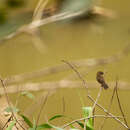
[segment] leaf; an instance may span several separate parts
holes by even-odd
[[[75,127],[71,124],[69,125],[71,129],[75,129]]]
[[[76,129],[72,124],[69,125],[70,129],[68,130],[78,130],[80,129]]]
[[[53,128],[53,127],[46,123],[44,124],[42,124],[36,127],[39,129],[48,129]]]
[[[42,124],[36,127],[36,125],[33,126],[33,128],[29,128],[29,130],[36,130],[49,129],[54,128],[49,125],[50,124],[44,123],[46,124]]]
[[[37,126],[33,126],[33,128],[28,129],[31,130],[36,130],[49,129],[53,128],[57,130],[65,130],[63,129],[50,124],[46,123],[44,124],[42,124],[36,127]]]
[[[85,118],[93,116],[92,115],[92,107],[84,107],[82,108],[83,110],[83,115]],[[89,130],[94,130],[93,127],[93,119],[91,118],[89,119],[88,120],[86,125],[86,129]]]
[[[64,117],[64,115],[56,115],[52,117],[48,120],[51,121],[58,118]]]
[[[6,129],[7,130],[12,130],[12,129],[15,125],[16,121],[14,121],[16,120],[12,121]]]
[[[25,116],[21,114],[20,116],[22,117],[28,126],[32,128],[33,126],[32,122]]]
[[[34,99],[35,97],[33,94],[27,91],[25,91],[20,94],[23,96],[25,96],[31,99]]]
[[[4,111],[8,112],[8,113],[13,111],[14,113],[18,113],[20,110],[18,108],[14,107],[7,107]]]
[[[82,108],[83,112],[83,116],[86,117],[92,116],[92,107],[84,107]]]
[[[84,128],[84,124],[78,121],[75,122],[78,123],[81,128]]]
[[[29,128],[29,130],[39,130],[37,128],[35,119],[33,119],[33,124],[32,128]]]

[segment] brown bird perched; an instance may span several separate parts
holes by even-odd
[[[109,88],[104,79],[104,75],[103,77],[104,73],[105,72],[99,71],[98,71],[96,76],[96,80],[101,84],[101,88],[102,87],[105,89]]]

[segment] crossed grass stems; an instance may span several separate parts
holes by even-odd
[[[62,128],[64,128],[64,129],[69,126],[73,124],[78,122],[79,121],[83,121],[87,122],[89,120],[87,119],[93,118],[94,121],[94,118],[104,118],[100,127],[100,130],[102,130],[104,126],[106,119],[111,118],[112,118],[125,128],[129,130],[130,130],[130,129],[127,122],[125,115],[122,109],[119,96],[118,91],[118,80],[116,80],[116,82],[113,92],[110,102],[109,107],[108,109],[105,109],[102,105],[98,104],[98,101],[101,95],[101,93],[103,89],[101,86],[100,88],[96,99],[94,99],[91,95],[88,87],[87,84],[86,80],[85,80],[78,70],[77,70],[75,65],[68,62],[69,61],[62,60],[62,62],[63,62],[69,66],[76,74],[78,77],[82,82],[82,86],[85,87],[87,94],[88,99],[90,99],[93,103],[92,109],[93,113],[93,115],[89,117],[85,118],[82,118],[74,120],[69,123],[63,125]],[[113,99],[115,95],[116,95],[118,103],[119,108],[121,112],[122,116],[116,116],[109,112],[112,104],[113,103]],[[48,97],[50,93],[48,92],[47,94],[43,96],[42,103],[38,116],[36,121],[36,125],[37,127],[40,117],[41,113],[47,101]],[[7,122],[6,123],[3,128],[4,129],[5,125],[9,123],[11,119],[14,119],[19,126],[24,130],[26,130],[18,120],[15,114],[12,109],[11,111],[11,115]],[[0,79],[1,83],[4,90],[6,99],[9,107],[12,108],[6,89],[6,86],[3,79],[1,77]],[[96,105],[98,107],[105,112],[105,115],[95,115],[94,113]],[[86,123],[84,123],[84,130],[86,129]],[[122,118],[125,121],[121,121]]]
[[[82,81],[83,86],[83,88],[84,86],[87,91],[87,96],[94,104],[92,108],[94,114],[95,106],[97,106],[101,109],[107,114],[105,115],[103,115],[104,117],[104,119],[101,125],[100,130],[102,130],[105,123],[106,119],[110,117],[114,119],[123,126],[127,129],[130,130],[130,129],[127,122],[126,118],[122,109],[118,93],[118,87],[117,89],[118,85],[118,81],[116,81],[116,85],[115,85],[111,99],[108,110],[106,109],[101,105],[97,103],[100,97],[101,93],[103,89],[101,86],[96,99],[95,101],[90,94],[89,88],[87,87],[87,83],[82,76],[78,71],[75,66],[76,65],[73,65],[67,61],[63,60],[61,61],[65,63],[76,73],[76,74],[81,81]],[[113,114],[109,112],[110,110],[111,104],[112,106],[113,98],[115,94],[116,94],[118,102],[119,108],[121,112],[122,116],[124,120],[124,122],[122,122],[121,119],[120,121],[118,117],[113,115]],[[93,115],[93,117],[88,117],[88,119],[90,118],[94,118],[99,116],[99,117],[101,116],[102,117],[102,115],[97,115]],[[74,121],[73,121],[70,123],[68,124],[74,123],[78,120]],[[83,119],[78,119],[81,120]],[[67,126],[69,125],[64,125]],[[84,118],[83,120],[85,120]]]

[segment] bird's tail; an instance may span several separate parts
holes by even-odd
[[[102,82],[102,86],[104,89],[108,89],[109,88],[107,84],[104,82],[103,84]]]

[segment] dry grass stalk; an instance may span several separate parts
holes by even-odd
[[[108,111],[109,113],[113,102],[114,94],[115,96],[116,87],[115,85],[112,95],[108,109]],[[101,130],[103,129],[105,122],[107,118],[108,117],[104,118],[104,119],[101,124],[100,129]],[[106,112],[106,117],[108,115]]]
[[[85,80],[82,76],[77,70],[74,65],[73,65],[67,61],[63,60],[61,61],[65,63],[69,66],[71,66],[69,67],[73,69],[71,70],[75,70],[74,71],[79,78],[79,80],[80,78],[83,83],[83,86],[87,89],[88,95],[90,93],[88,89],[88,87]]]
[[[117,89],[118,85],[118,81],[116,81],[116,87],[115,88],[116,92],[115,90],[116,94],[119,107],[120,110],[123,117],[124,121],[128,128],[128,124],[124,113],[122,108],[119,96],[118,91],[118,87]],[[129,129],[130,129],[130,128],[129,127]]]
[[[49,1],[50,0],[39,0],[39,1],[35,9],[33,15],[33,19],[32,17],[33,20],[31,21],[36,21],[42,19],[42,15],[45,8]]]
[[[93,107],[94,106],[96,105],[106,113],[111,116],[115,118],[114,119],[124,127],[129,130],[129,128],[127,124],[124,124],[127,122],[124,123],[115,116],[109,112],[107,112],[109,111],[97,103],[98,99],[100,96],[102,89],[101,89],[98,94],[96,101],[95,101],[91,96],[89,92],[87,96],[91,101],[95,102],[94,103]],[[74,66],[67,61],[64,61],[65,63],[69,65],[72,69],[73,71],[74,69],[74,71],[82,82],[83,82],[84,87],[86,88],[87,83],[86,82],[77,70]],[[122,114],[124,118],[124,114],[122,112]],[[95,106],[93,109],[94,111]],[[122,111],[122,110],[120,107],[121,111]]]
[[[45,105],[47,101],[49,95],[49,91],[47,94],[43,96],[43,99],[41,104],[42,104],[36,121],[36,126],[35,130],[37,129],[37,126],[40,118],[41,112],[42,112]]]
[[[43,100],[43,95],[45,95],[44,98],[48,93],[48,91],[44,91],[46,92],[42,92],[42,94],[41,94],[36,98],[34,102],[29,105],[28,106],[24,111],[24,114],[29,116],[30,117],[34,116],[31,114],[34,113],[36,110],[37,112],[38,106],[41,106],[41,102],[38,102]],[[48,98],[52,96],[52,95],[56,93],[56,92],[55,88],[53,91],[49,91],[49,93]]]
[[[107,114],[110,116],[112,116],[114,120],[115,120],[125,128],[129,130],[129,128],[125,123],[120,120],[115,116],[111,113],[109,112],[108,111],[108,110],[103,107],[99,104],[97,102],[96,106],[97,106],[101,109]],[[89,94],[88,97],[91,101],[95,103],[95,101]]]
[[[103,89],[103,87],[100,87],[96,100],[92,108],[94,112],[95,108],[95,107],[101,95],[101,93]]]
[[[6,100],[7,103],[9,108],[11,109],[11,115],[5,124],[2,128],[3,129],[7,126],[5,125],[9,123],[10,120],[11,122],[11,118],[12,119],[16,120],[17,125],[16,123],[17,126],[18,123],[18,128],[21,129],[26,130],[23,125],[24,124],[20,124],[22,123],[18,121],[17,116],[14,112],[12,106],[11,102],[10,101],[6,90],[6,86],[4,81],[0,76],[0,80],[2,87],[3,87]],[[17,127],[16,127],[16,128],[17,128]]]
[[[82,118],[74,120],[69,123],[65,124],[65,125],[61,127],[64,128],[65,128],[71,125],[80,121],[82,121],[87,120],[91,118],[107,118],[105,117],[111,118],[115,118],[115,116],[111,116],[99,115],[93,115],[95,116],[85,117],[87,118]],[[116,116],[117,118],[121,118],[122,120],[122,117],[120,116]]]

